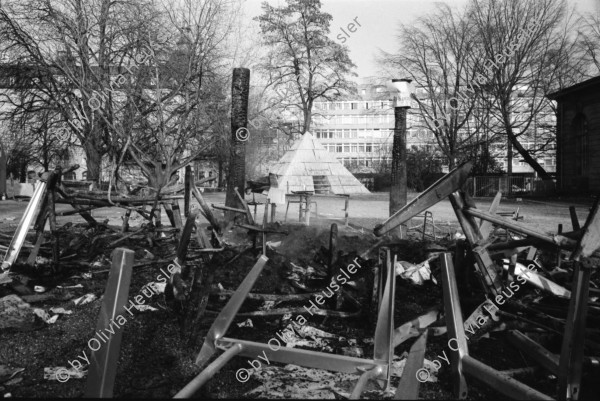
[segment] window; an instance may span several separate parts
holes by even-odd
[[[554,166],[555,164],[555,159],[553,158],[546,158],[545,161],[545,165],[550,166]]]
[[[350,109],[350,105],[351,106],[349,102],[344,102],[343,107],[345,109]]]
[[[369,102],[365,102],[365,109],[369,109]]]
[[[339,129],[336,129],[338,130],[335,130],[335,137],[336,139],[340,139],[344,136],[342,134],[343,130]]]
[[[356,129],[352,129],[351,132],[351,138],[357,138],[358,136],[358,130]]]
[[[350,144],[344,144],[344,153],[349,153],[350,151]]]
[[[345,129],[343,130],[344,132],[344,138],[349,139],[351,136],[351,131],[349,129]]]
[[[366,90],[364,89],[362,89],[361,92],[362,95],[366,95]]]
[[[352,153],[356,153],[358,149],[357,144],[351,144],[351,151]]]
[[[365,152],[365,144],[363,143],[359,144],[358,143],[359,152]]]
[[[336,102],[335,105],[335,110],[342,110],[342,103],[340,102]]]
[[[341,153],[343,149],[343,148],[342,144],[336,144],[336,153]]]
[[[319,139],[321,138],[321,133],[320,131],[316,131],[316,138]]]
[[[367,153],[371,153],[373,152],[373,148],[372,143],[368,143],[366,144],[366,148],[365,152]]]
[[[358,109],[358,103],[353,102],[352,104],[351,102],[351,109],[355,110]]]

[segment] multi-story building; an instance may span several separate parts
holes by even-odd
[[[315,102],[313,110],[313,126],[311,130],[315,137],[320,140],[323,146],[331,152],[352,172],[376,173],[384,170],[391,164],[391,151],[394,129],[394,121],[393,88],[382,85],[360,84],[358,88],[358,94],[355,98],[342,101],[326,102]],[[427,130],[414,128],[416,120],[416,113],[409,111],[407,121],[407,146],[429,144],[433,137]]]
[[[324,147],[331,151],[352,173],[375,173],[385,171],[390,164],[394,125],[394,110],[393,99],[396,92],[392,85],[360,84],[358,88],[358,95],[352,98],[338,101],[315,102],[313,110],[313,119],[311,131]],[[519,138],[525,149],[533,151],[543,149],[535,153],[536,160],[549,172],[556,172],[555,150],[552,145],[543,146],[553,134],[552,129],[556,121],[554,112],[550,107],[546,107],[534,118],[526,133]],[[424,146],[437,147],[433,133],[426,126],[419,112],[417,102],[413,101],[407,115],[407,147]],[[506,136],[490,144],[491,153],[502,166],[504,171],[508,170]],[[513,173],[532,174],[533,170],[520,156],[517,151],[513,150],[512,168]],[[519,113],[528,113],[527,102],[519,102],[515,112],[515,119],[520,119]],[[415,88],[415,95],[422,100],[427,98],[427,91],[423,88]],[[475,125],[471,120],[465,126],[464,130],[473,130]],[[520,92],[519,97],[525,95]]]

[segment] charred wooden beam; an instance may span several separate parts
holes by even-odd
[[[196,186],[194,185],[192,188],[192,192],[198,202],[199,202],[202,213],[207,220],[219,234],[221,232],[221,228],[217,220],[209,206]]]
[[[337,224],[333,223],[331,226],[330,230],[329,253],[328,257],[329,257],[328,264],[329,280],[336,276],[335,266],[337,262],[337,245],[338,229]]]
[[[170,282],[173,287],[173,291],[175,299],[182,300],[186,298],[188,290],[188,287],[182,277],[188,276],[188,272],[185,272],[186,257],[193,230],[195,226],[195,220],[198,212],[195,210],[189,214],[184,227],[182,231],[176,252],[176,257],[173,262],[175,266],[175,270],[171,276]]]
[[[263,217],[263,222],[262,227],[264,231],[265,229],[266,229],[268,221],[268,209],[270,201],[268,198],[265,204],[265,205]],[[267,238],[265,230],[264,232],[263,230],[262,235],[262,254],[266,256],[266,246]]]
[[[507,333],[507,338],[509,342],[517,347],[528,355],[551,373],[558,375],[559,362],[559,358],[539,344],[531,339],[521,332],[517,330],[512,330]]]
[[[477,209],[472,207],[466,207],[462,210],[467,215],[485,220],[511,230],[543,241],[552,244],[563,246],[568,246],[572,247],[575,245],[575,241],[562,235],[552,236],[540,233],[521,224]]]
[[[212,207],[219,210],[225,210],[243,214],[245,214],[247,213],[245,209],[239,209],[226,206],[211,204]]]
[[[121,231],[123,233],[127,232],[129,228],[129,221],[131,214],[131,209],[127,209],[123,217],[123,221]]]
[[[184,190],[184,217],[188,217],[190,211],[191,199],[191,187],[193,184],[193,180],[192,167],[189,165],[185,167]]]
[[[574,231],[580,230],[580,225],[579,220],[577,215],[575,206],[570,206],[569,209],[571,219],[573,230]]]
[[[255,224],[255,223],[248,205],[240,193],[238,189],[238,187],[234,188],[234,191],[240,203],[241,203],[245,210],[249,225],[250,224]]]
[[[496,271],[496,267],[485,247],[480,245],[485,241],[473,216],[468,215],[463,212],[463,208],[470,204],[471,208],[474,208],[473,200],[465,196],[464,192],[458,192],[449,195],[449,198],[464,233],[471,247],[476,260],[480,278],[484,284],[484,289],[488,292],[495,295],[499,294],[502,285],[500,277]]]

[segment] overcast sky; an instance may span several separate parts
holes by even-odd
[[[333,16],[330,27],[332,39],[337,40],[337,35],[342,34],[346,39],[345,45],[350,48],[350,57],[357,66],[356,71],[360,77],[377,75],[377,67],[374,59],[378,48],[388,51],[395,51],[397,47],[397,41],[396,37],[399,23],[409,23],[423,14],[435,10],[435,4],[441,2],[437,0],[321,0],[323,10]],[[600,0],[568,0],[569,5],[575,5],[580,12],[598,12],[600,8]],[[244,0],[246,18],[253,18],[261,13],[260,5],[264,0]],[[442,1],[451,6],[464,7],[469,0],[446,0]],[[353,33],[348,32],[347,27],[356,17],[361,26],[356,26],[357,30]],[[268,0],[271,5],[285,5],[285,0]],[[350,36],[345,36],[339,28],[343,28]]]

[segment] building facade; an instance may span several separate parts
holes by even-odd
[[[600,154],[600,76],[599,76],[548,95],[550,99],[557,101],[558,107],[557,136],[557,187],[560,192],[571,195],[580,194],[600,194],[600,158],[593,156]]]
[[[395,90],[391,85],[359,84],[358,95],[342,101],[332,101],[314,102],[311,133],[353,173],[375,173],[384,172],[391,165],[391,153],[394,129],[394,103]],[[534,152],[534,157],[547,172],[552,173],[556,171],[555,145],[547,143],[554,134],[555,114],[551,107],[545,107],[535,117],[524,134],[516,130],[525,149]],[[433,152],[437,147],[436,140],[432,132],[428,129],[419,112],[417,102],[413,100],[407,114],[407,148],[414,146],[430,148]],[[502,136],[497,140],[486,141],[489,145],[490,154],[499,162],[506,173],[508,167],[507,146],[506,136]],[[534,170],[520,156],[513,148],[512,173],[534,175]],[[517,121],[530,112],[527,101],[522,101],[527,91],[517,92],[519,99],[514,110],[514,117]],[[424,88],[415,88],[415,95],[422,101],[426,101],[427,93]],[[475,123],[466,124],[464,130],[472,130]]]
[[[391,164],[391,153],[394,130],[394,114],[393,93],[390,87],[382,85],[360,84],[358,88],[358,96],[350,100],[327,102],[315,102],[313,110],[313,118],[311,131],[314,135],[328,151],[332,153],[353,173],[375,173],[384,172]],[[409,109],[407,117],[407,146],[421,146],[430,145],[434,139],[432,134],[423,129],[414,128],[417,116],[413,109]]]

